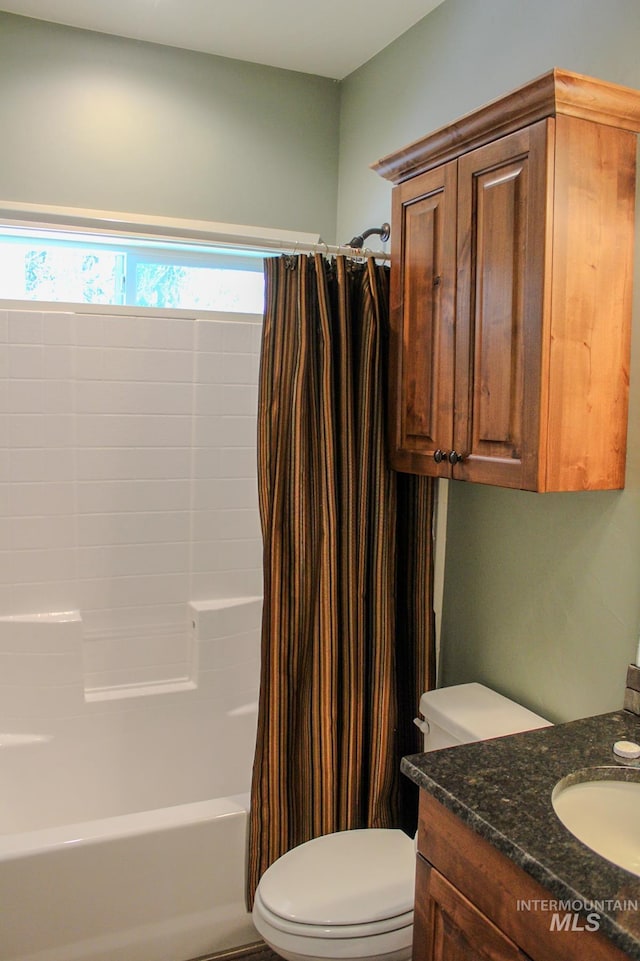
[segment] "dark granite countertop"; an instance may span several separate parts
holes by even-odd
[[[558,820],[551,803],[552,790],[558,781],[577,770],[610,765],[640,767],[639,761],[622,762],[611,752],[615,740],[640,741],[640,717],[624,710],[532,731],[410,756],[402,760],[402,771],[529,874],[549,892],[549,898],[597,906],[600,932],[630,956],[640,961],[640,878],[608,861],[577,840]]]

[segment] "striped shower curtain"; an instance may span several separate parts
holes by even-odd
[[[297,844],[332,831],[365,827],[412,826],[412,788],[399,773],[400,756],[422,749],[413,720],[420,693],[434,684],[431,529],[434,487],[430,479],[393,473],[388,466],[385,451],[385,417],[388,296],[388,268],[338,257],[334,261],[318,255],[273,258],[266,261],[266,297],[259,394],[258,459],[259,497],[264,549],[264,595],[260,700],[251,797],[248,894],[250,905],[259,878],[272,861]]]

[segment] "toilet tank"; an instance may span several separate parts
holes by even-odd
[[[416,718],[415,724],[423,731],[424,751],[428,751],[548,726],[550,722],[504,696],[478,683],[468,683],[425,692],[421,697],[419,710],[423,718]]]

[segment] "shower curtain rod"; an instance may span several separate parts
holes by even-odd
[[[297,242],[290,246],[274,241],[275,248],[284,254],[302,254],[307,253],[330,254],[347,257],[363,258],[372,257],[378,260],[391,260],[391,255],[384,250],[372,250],[364,246],[365,239],[376,233],[384,243],[391,235],[391,227],[385,223],[380,227],[370,227],[350,239],[349,244],[327,244],[322,240],[318,240],[311,243]],[[270,247],[268,241],[264,248]]]
[[[388,252],[372,250],[368,248],[353,246],[351,244],[339,245],[331,245],[321,241],[313,243],[296,243],[292,246],[286,247],[283,245],[277,248],[281,253],[293,255],[300,253],[323,253],[327,255],[340,255],[355,258],[372,258],[386,261],[390,261],[391,256]]]
[[[325,251],[328,253],[349,256],[373,258],[388,261],[391,255],[383,251],[374,251],[364,247],[365,239],[373,235],[378,235],[384,243],[389,239],[391,229],[389,223],[384,222],[380,227],[374,227],[368,228],[360,234],[353,237],[347,244],[330,247],[320,241],[320,243],[314,245],[320,252]]]

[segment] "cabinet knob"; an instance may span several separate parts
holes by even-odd
[[[464,459],[464,455],[460,454],[453,449],[448,455],[448,459],[450,464],[454,465],[456,464]]]
[[[433,455],[434,461],[438,464],[446,459],[446,452],[440,449],[436,449]]]

